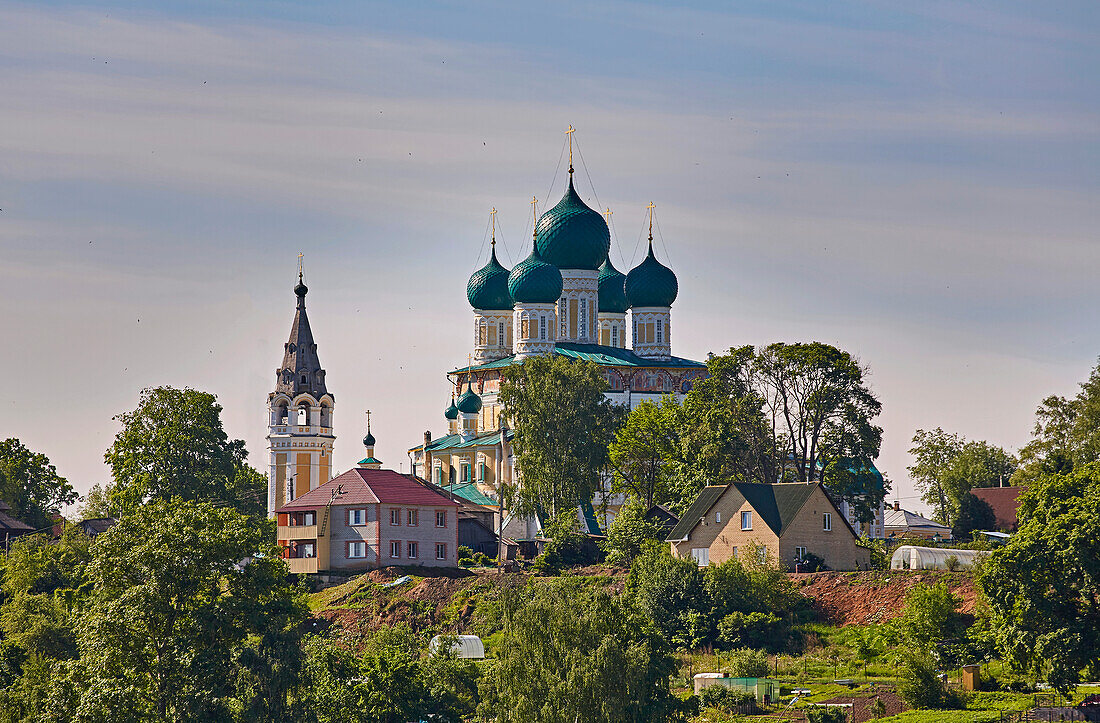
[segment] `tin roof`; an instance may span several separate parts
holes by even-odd
[[[280,508],[275,512],[286,512],[318,509],[330,503],[343,506],[361,504],[401,504],[422,506],[455,507],[456,503],[426,484],[392,470],[378,469],[354,468],[303,495]],[[341,493],[333,501],[332,492],[339,489]]]

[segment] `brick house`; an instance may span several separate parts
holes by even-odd
[[[970,491],[974,496],[988,504],[994,513],[996,529],[1011,532],[1016,531],[1018,522],[1017,518],[1020,495],[1027,491],[1027,485],[1022,486],[975,488]]]
[[[869,551],[856,545],[858,537],[845,517],[819,484],[787,483],[777,484],[735,483],[704,488],[667,537],[673,556],[694,559],[702,566],[749,554],[751,550],[765,551],[768,558],[790,568],[809,553],[820,556],[832,570],[868,569],[870,565]]]
[[[391,565],[418,565],[440,567],[457,567],[459,504],[422,481],[394,471],[359,466],[277,508],[277,536],[292,573],[309,573],[364,570]]]

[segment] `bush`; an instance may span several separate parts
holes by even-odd
[[[766,677],[770,671],[766,654],[762,651],[745,648],[730,650],[726,657],[729,663],[725,667],[731,677],[744,678],[757,678]]]
[[[785,627],[781,619],[773,614],[756,612],[748,613],[732,612],[721,619],[718,624],[718,639],[731,648],[763,648],[776,649],[782,646],[785,636]]]
[[[957,556],[952,555],[945,557],[944,563],[947,570],[953,572],[958,571],[960,567],[960,564]]]
[[[823,558],[811,552],[806,552],[801,562],[802,567],[805,572],[811,572],[826,571],[830,569]]]
[[[587,543],[587,538],[578,531],[575,516],[568,512],[546,523],[543,532],[550,539],[532,565],[532,569],[543,574],[557,574],[562,568],[577,565],[590,564],[597,561],[590,553]]]
[[[844,710],[837,707],[815,707],[807,710],[806,713],[808,723],[845,723],[846,717]]]
[[[621,509],[607,529],[607,539],[599,543],[600,548],[607,554],[606,563],[614,565],[629,566],[641,552],[644,544],[649,540],[661,541],[662,527],[645,519],[645,510],[636,498],[631,498]]]
[[[716,683],[705,688],[699,693],[699,701],[702,706],[732,712],[739,707],[755,703],[755,696],[749,692],[736,690]]]
[[[885,540],[872,539],[865,534],[856,542],[857,546],[868,549],[870,557],[870,568],[876,570],[885,570],[889,569],[891,555],[887,552]]]
[[[898,687],[899,696],[912,708],[935,709],[957,709],[965,707],[965,701],[959,693],[948,689],[940,678],[930,657],[920,652],[912,651],[905,654],[902,659],[904,668]]]

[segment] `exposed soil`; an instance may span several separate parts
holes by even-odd
[[[891,571],[827,572],[789,575],[802,593],[813,600],[814,607],[825,622],[840,626],[855,624],[881,623],[900,616],[908,592],[915,586],[946,582],[953,593],[962,599],[960,612],[972,614],[976,605],[977,595],[973,577],[966,573],[926,571]]]

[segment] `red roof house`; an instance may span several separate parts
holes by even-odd
[[[305,573],[367,569],[392,565],[457,566],[457,516],[459,504],[423,481],[391,470],[357,467],[302,495],[277,509],[278,539],[292,572]]]
[[[974,488],[970,493],[990,505],[995,515],[997,529],[1011,532],[1017,530],[1017,512],[1019,504],[1019,496],[1027,490],[1027,486]]]

